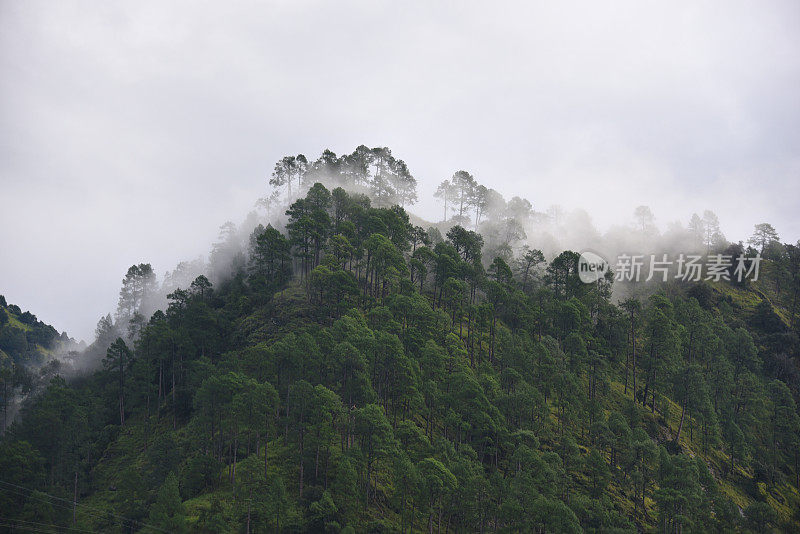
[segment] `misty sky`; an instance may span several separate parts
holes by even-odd
[[[265,191],[267,177],[279,156],[301,152],[315,158],[326,146],[341,154],[361,144],[390,147],[420,181],[420,203],[411,210],[434,219],[441,212],[431,195],[437,183],[462,167],[507,197],[525,196],[541,211],[553,204],[586,209],[601,230],[629,220],[636,205],[650,204],[661,227],[709,207],[717,211],[728,239],[746,239],[754,223],[772,221],[785,242],[800,239],[800,2],[557,2],[536,6],[514,3],[275,2],[69,2],[0,0],[0,294],[69,334],[90,340],[97,318],[115,308],[120,282],[129,264],[148,261],[160,275],[180,261],[205,254],[223,221],[240,221]]]

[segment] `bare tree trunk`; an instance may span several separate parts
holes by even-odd
[[[247,534],[250,534],[251,509],[252,488],[251,488],[249,492],[248,501],[247,517],[246,530]]]
[[[675,441],[676,444],[679,444],[679,440],[684,420],[686,409],[686,407],[687,403],[685,397],[682,406],[681,416],[678,429],[676,434]]]
[[[77,491],[78,473],[76,468],[74,475],[74,482],[73,505],[73,525],[76,525],[77,521]]]
[[[236,473],[237,459],[238,447],[239,443],[238,440],[238,436],[234,439],[233,452],[233,459],[232,474],[231,481],[234,492],[235,492],[236,480]]]
[[[176,402],[175,379],[175,369],[174,354],[173,352],[172,365],[172,405],[173,411],[172,409],[173,415],[173,431],[176,427]]]
[[[632,392],[634,403],[635,405],[636,399],[636,362],[637,364],[636,352],[635,333],[634,320],[632,316],[631,323],[631,328],[632,350]]]
[[[3,424],[1,429],[0,427],[0,434],[4,432],[7,426],[7,413],[8,399],[7,397],[8,393],[7,386],[7,380],[5,377],[3,380]]]

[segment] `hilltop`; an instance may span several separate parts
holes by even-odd
[[[0,442],[0,514],[8,524],[73,526],[79,529],[109,532],[409,532],[476,532],[795,531],[800,527],[798,481],[798,341],[793,300],[799,279],[791,245],[779,245],[764,262],[758,282],[671,282],[615,303],[613,275],[586,285],[577,276],[577,253],[567,250],[550,259],[534,249],[488,254],[483,235],[455,224],[443,232],[415,225],[401,206],[373,207],[369,198],[316,184],[288,208],[285,226],[257,226],[243,240],[229,227],[211,257],[212,270],[169,292],[167,309],[142,315],[153,280],[148,264],[133,266],[124,281],[117,318],[103,321],[94,346],[105,348],[101,369],[69,381],[55,376]]]

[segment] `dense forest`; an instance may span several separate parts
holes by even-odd
[[[328,151],[311,164],[301,155],[281,159],[271,177],[274,193],[258,202],[261,212],[242,225],[225,224],[206,264],[183,264],[159,284],[150,264],[133,265],[124,276],[117,312],[100,320],[96,340],[77,357],[82,365],[54,364],[30,347],[50,347],[62,335],[0,300],[0,363],[4,402],[39,383],[0,440],[0,527],[8,531],[75,532],[759,532],[800,530],[800,325],[797,321],[800,286],[800,248],[781,242],[769,224],[758,225],[749,247],[726,241],[712,212],[693,218],[685,232],[704,253],[760,253],[763,258],[759,280],[681,281],[618,288],[612,273],[589,285],[578,278],[578,252],[537,247],[531,226],[539,216],[525,199],[506,201],[462,170],[438,187],[445,220],[429,224],[405,211],[416,199],[416,182],[406,164],[386,149],[360,147],[342,158]],[[649,209],[636,209],[638,236],[656,243]]]

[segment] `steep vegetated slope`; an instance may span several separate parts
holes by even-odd
[[[59,334],[55,328],[38,320],[30,311],[23,312],[18,305],[8,304],[4,296],[0,295],[0,435],[4,432],[16,413],[20,401],[46,384],[52,377],[60,372],[62,359],[76,354],[85,347],[69,337],[65,332]]]
[[[792,303],[799,281],[796,250],[788,246],[772,252],[757,282],[669,283],[614,303],[611,276],[591,285],[578,280],[576,253],[567,250],[546,263],[538,251],[486,256],[483,236],[456,224],[443,235],[411,224],[402,207],[373,207],[367,197],[315,184],[289,208],[285,228],[257,226],[239,255],[232,230],[216,248],[219,269],[169,293],[169,307],[123,331],[109,319],[98,334],[108,341],[102,369],[67,382],[57,376],[8,431],[0,444],[0,514],[4,525],[51,525],[103,532],[411,532],[622,532],[797,531],[800,527],[797,327]],[[121,305],[134,318],[145,287],[135,273],[125,281]]]

